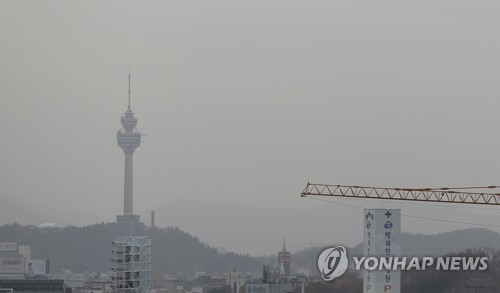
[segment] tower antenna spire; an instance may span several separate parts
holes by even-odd
[[[131,93],[130,87],[131,81],[130,66],[129,64],[129,68],[128,83],[128,108],[130,111],[130,107]]]

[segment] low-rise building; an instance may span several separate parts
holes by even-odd
[[[24,293],[65,293],[64,281],[59,279],[30,278],[19,279],[15,278],[16,279],[0,279],[0,289],[11,289],[15,292]]]
[[[250,283],[245,286],[245,293],[292,293],[294,292],[293,288],[292,283],[277,283],[273,284],[255,283]]]

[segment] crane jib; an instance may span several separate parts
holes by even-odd
[[[301,195],[302,197],[311,196],[329,196],[355,198],[375,199],[396,200],[404,200],[419,201],[468,204],[500,205],[500,193],[465,192],[460,190],[466,189],[499,188],[499,186],[471,187],[453,188],[388,188],[338,185],[318,184],[308,183]]]

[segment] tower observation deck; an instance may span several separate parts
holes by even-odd
[[[123,215],[117,215],[117,222],[128,222],[132,221],[137,222],[139,221],[139,215],[133,215],[133,154],[137,147],[139,147],[141,142],[141,133],[136,129],[137,121],[131,109],[130,98],[130,71],[129,73],[128,104],[128,108],[121,118],[121,122],[122,128],[117,133],[117,142],[119,147],[121,147],[125,155],[124,190],[124,198]]]

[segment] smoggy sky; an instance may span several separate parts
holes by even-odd
[[[132,70],[132,104],[144,142],[134,154],[134,175],[135,211],[142,211],[181,199],[239,203],[259,207],[312,208],[322,203],[298,197],[307,181],[349,185],[427,187],[481,185],[499,185],[500,147],[499,125],[500,5],[498,1],[384,1],[136,1],[1,1],[0,6],[0,198],[46,211],[67,209],[85,211],[96,216],[96,221],[110,221],[122,211],[123,181],[123,151],[116,144],[116,132],[120,127],[120,115],[126,110],[128,65]]]

